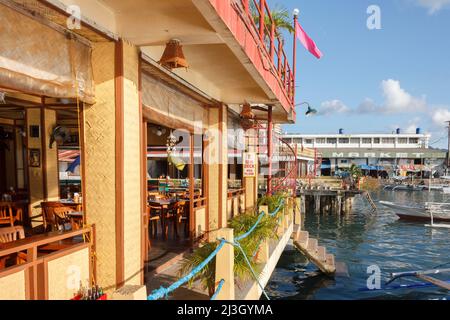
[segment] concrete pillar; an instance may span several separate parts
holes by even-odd
[[[97,271],[97,280],[100,285],[111,290],[124,284],[141,284],[142,276],[141,253],[141,180],[141,136],[140,131],[141,119],[139,97],[139,52],[137,48],[129,44],[120,41],[116,43],[106,42],[93,44],[92,64],[96,87],[96,103],[83,109],[84,151],[82,159],[84,187],[84,201],[87,223],[96,225],[96,238],[102,240],[96,242]]]
[[[50,136],[56,126],[56,111],[48,109],[43,109],[43,122],[44,136],[43,151],[45,154],[45,163],[42,164],[45,166],[44,174],[45,180],[44,179],[45,187],[45,196],[47,201],[55,201],[59,200],[60,195],[59,188],[59,181],[58,158],[57,148],[56,143],[53,144],[52,149],[49,148],[49,144]],[[61,195],[62,198],[66,198],[66,195]]]
[[[302,202],[300,197],[296,197],[295,200],[296,204],[294,214],[294,224],[299,225],[301,225],[301,210]]]
[[[216,285],[216,289],[221,280],[225,280],[225,281],[221,290],[218,294],[216,300],[235,300],[234,269],[234,245],[226,243],[218,253],[216,257],[216,269],[215,273]],[[221,229],[217,232],[217,236],[220,240],[222,238],[230,242],[234,242],[234,238],[233,229],[225,228]]]

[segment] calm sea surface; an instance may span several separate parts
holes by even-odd
[[[328,252],[335,254],[337,261],[344,264],[349,271],[333,279],[317,274],[317,268],[291,247],[286,249],[267,287],[267,291],[271,299],[341,299],[345,300],[354,299],[449,299],[450,295],[445,291],[435,287],[409,289],[390,289],[378,291],[363,291],[367,286],[368,273],[366,268],[376,264],[381,270],[381,282],[383,287],[391,272],[399,272],[429,269],[446,263],[446,268],[450,268],[450,229],[432,229],[424,227],[423,223],[414,223],[399,221],[396,215],[388,209],[378,204],[378,215],[372,216],[366,201],[359,197],[355,202],[352,214],[344,217],[331,216],[318,216],[313,213],[308,213],[305,218],[304,230],[308,230],[311,236],[318,239],[320,245],[326,246]],[[439,192],[380,191],[372,194],[375,200],[383,200],[406,204],[429,202],[450,202],[450,196]],[[414,279],[404,279],[394,284],[409,284],[422,282]],[[450,280],[450,272],[443,276],[438,276],[442,280]]]

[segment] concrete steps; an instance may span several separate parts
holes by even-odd
[[[326,248],[323,246],[319,246],[317,239],[311,238],[309,237],[309,233],[306,231],[301,231],[299,226],[296,226],[296,232],[294,232],[292,237],[294,245],[299,251],[303,254],[324,273],[333,276],[336,272],[335,256],[331,254],[328,254]]]

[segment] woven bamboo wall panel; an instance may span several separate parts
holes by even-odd
[[[96,225],[97,276],[99,284],[104,287],[115,286],[116,281],[116,247],[115,210],[115,138],[116,134],[115,125],[115,83],[114,62],[115,46],[111,43],[96,43],[93,49],[93,68],[96,85],[96,104],[86,108],[84,112],[85,144],[85,174],[84,178],[85,184],[85,199],[87,222]]]
[[[80,281],[84,286],[89,285],[89,280],[90,276],[89,271],[89,248],[85,248],[70,254],[47,262],[48,278],[48,300],[68,300],[74,297],[74,295],[78,292]]]
[[[139,93],[139,57],[138,50],[134,46],[124,43],[124,147],[124,234],[125,280],[127,284],[131,284],[140,285],[141,254],[141,162],[140,143],[141,139],[140,130]]]
[[[205,160],[208,164],[209,176],[208,196],[209,212],[209,224],[210,230],[216,230],[219,226],[219,170],[220,152],[219,147],[220,141],[219,128],[220,130],[219,119],[219,109],[210,109],[209,112],[209,128],[208,126],[209,140],[208,145],[205,151]]]
[[[25,289],[25,271],[23,270],[12,274],[5,277],[0,278],[0,300],[26,300]]]

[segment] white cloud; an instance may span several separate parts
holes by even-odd
[[[382,111],[386,113],[397,113],[408,112],[415,111],[413,112],[421,111],[425,110],[427,106],[425,98],[418,98],[414,97],[403,89],[401,87],[400,82],[396,80],[389,79],[382,81],[381,85],[385,102],[382,107]]]
[[[428,9],[429,14],[433,14],[447,7],[450,7],[450,0],[416,0],[416,3],[420,6]]]
[[[392,114],[397,113],[422,112],[427,109],[427,105],[425,97],[415,97],[402,88],[400,82],[397,80],[390,79],[386,80],[383,80],[381,84],[382,94],[384,98],[384,101],[382,105],[377,105],[371,98],[366,98],[359,106],[356,111],[361,114],[378,113]]]
[[[321,107],[319,113],[321,115],[325,115],[325,116],[333,114],[341,114],[346,113],[350,111],[350,108],[345,105],[342,101],[338,100],[333,100],[329,101],[326,101],[321,104]]]
[[[437,108],[439,109],[432,110],[430,115],[433,122],[437,127],[443,127],[445,126],[445,122],[450,121],[450,109],[448,108]]]

